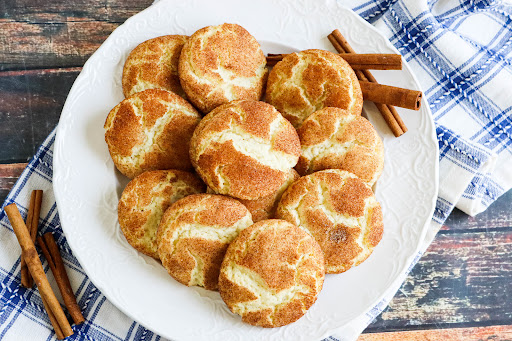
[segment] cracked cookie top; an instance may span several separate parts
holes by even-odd
[[[283,195],[278,205],[276,216],[298,226],[308,232],[319,244],[324,254],[326,273],[340,273],[360,264],[371,254],[375,246],[380,242],[383,232],[383,219],[381,207],[371,188],[355,175],[346,171],[335,169],[330,169],[316,172],[300,178],[291,185]]]
[[[188,37],[183,35],[166,35],[147,40],[135,47],[130,53],[124,65],[122,79],[122,86],[125,97],[144,90],[158,88],[171,91],[183,97],[185,94],[180,84],[178,73],[178,63],[181,51]]]
[[[104,125],[106,142],[113,161],[117,169],[127,177],[132,178],[148,170],[168,169],[191,170],[192,166],[189,157],[189,143],[192,135],[201,118],[199,114],[190,103],[174,93],[160,89],[149,89],[135,94],[125,99],[110,111]]]
[[[204,192],[205,186],[199,178],[194,174],[176,170],[159,170],[145,172],[130,181],[124,190],[119,201],[118,208],[118,217],[121,230],[125,236],[129,244],[137,250],[158,260],[156,235],[158,226],[161,218],[167,208],[176,201],[188,195]]]
[[[193,34],[182,49],[179,61],[179,76],[181,84],[189,99],[201,112],[207,113],[216,107],[229,101],[245,99],[259,100],[263,93],[263,89],[267,74],[266,65],[266,59],[257,40],[244,28],[236,24],[226,24],[204,27]]]
[[[214,192],[248,200],[255,200],[269,195],[278,190],[288,178],[290,169],[295,166],[300,155],[300,142],[296,131],[290,123],[272,106],[263,102],[244,100],[231,102],[216,108],[201,120],[191,139],[190,152],[191,161],[196,170],[203,180]]]
[[[310,174],[316,171],[327,169],[343,169],[356,175],[370,186],[374,184],[382,173],[384,162],[384,150],[382,141],[377,132],[369,121],[362,116],[353,114],[346,110],[332,107],[327,107],[314,113],[306,119],[297,131],[300,139],[302,154],[295,169],[302,175]]]
[[[219,279],[219,291],[222,298],[232,312],[241,316],[243,321],[250,324],[263,327],[279,327],[293,322],[302,317],[313,304],[322,288],[325,275],[322,251],[317,243],[309,234],[297,227],[283,220],[272,219],[261,221],[242,231],[236,239],[229,246],[222,264]]]
[[[304,120],[314,112],[325,107],[337,107],[348,110],[354,114],[361,115],[363,99],[359,83],[353,70],[345,60],[336,54],[328,51],[313,49],[287,55],[273,67],[268,78],[265,100],[276,107],[295,127],[299,127]]]
[[[175,202],[165,213],[158,228],[157,238],[158,244],[158,253],[163,265],[171,276],[181,283],[188,286],[201,286],[209,290],[217,290],[219,271],[224,255],[229,244],[241,231],[252,224],[251,215],[245,206],[236,200],[223,195],[198,194],[188,196]]]

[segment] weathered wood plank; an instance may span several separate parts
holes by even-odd
[[[35,22],[59,22],[83,20],[92,20],[114,22],[121,23],[129,17],[139,12],[152,4],[153,0],[127,0],[123,1],[109,0],[55,0],[42,3],[37,0],[2,0],[0,3],[0,19],[9,19],[18,21]]]
[[[0,32],[6,32],[0,36],[0,70],[24,70],[28,68],[54,68],[74,66],[82,66],[90,56],[104,41],[119,24],[98,21],[54,23],[38,23],[16,22],[0,20]]]
[[[79,73],[79,69],[39,70],[0,72],[0,123],[0,147],[0,163],[24,162],[31,158],[40,145],[57,124],[64,103],[72,84]]]
[[[34,0],[5,0],[0,3],[0,32],[4,32],[0,37],[0,70],[14,70],[30,68],[35,68],[81,66],[111,33],[118,26],[128,18],[151,5],[152,0],[129,0],[124,2],[109,0],[93,0],[67,1],[61,0],[42,3]]]
[[[15,183],[20,175],[27,165],[26,163],[18,163],[14,164],[0,164],[0,206],[4,201],[12,187]]]
[[[454,210],[445,223],[442,230],[470,230],[479,229],[502,228],[507,228],[512,227],[512,212],[511,208],[512,198],[512,191],[508,191],[488,208],[487,210],[474,217],[469,216],[457,209]]]
[[[499,341],[512,340],[512,326],[508,325],[501,325],[497,326],[468,328],[439,329],[435,330],[424,330],[397,332],[378,333],[362,334],[358,339],[358,341],[394,341],[398,340],[403,341],[430,341],[434,340],[453,341],[467,340],[468,341]]]
[[[469,323],[512,324],[512,261],[512,231],[501,230],[496,232],[488,232],[445,234],[438,235],[424,256],[414,268],[390,304],[378,318],[368,327],[366,331],[405,330],[424,325],[434,325],[448,327],[452,324]]]

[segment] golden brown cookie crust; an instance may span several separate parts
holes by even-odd
[[[206,194],[198,194],[189,196],[176,202],[165,212],[158,229],[158,252],[163,265],[171,276],[181,283],[188,286],[201,286],[209,290],[216,290],[220,268],[225,252],[229,244],[238,234],[242,230],[252,224],[250,212],[237,200],[225,196]]]
[[[300,137],[302,154],[295,169],[302,175],[310,174],[316,171],[327,169],[342,169],[353,173],[370,186],[374,184],[382,173],[384,162],[384,150],[382,141],[372,124],[364,117],[353,114],[346,110],[332,107],[327,107],[314,113],[306,119],[297,131]]]
[[[181,84],[189,99],[196,107],[205,114],[220,105],[235,100],[247,99],[252,100],[259,100],[262,96],[267,74],[266,65],[266,59],[259,44],[253,36],[241,26],[234,24],[223,24],[216,26],[210,26],[200,29],[191,36],[182,50],[179,62],[179,75]]]
[[[143,42],[133,49],[129,55],[124,65],[122,80],[122,86],[125,97],[128,97],[137,92],[149,89],[164,89],[173,92],[184,98],[185,94],[180,84],[178,73],[178,63],[181,51],[188,37],[183,35],[167,35],[165,36],[157,37]]]
[[[156,235],[159,222],[165,211],[172,203],[188,195],[204,192],[205,186],[199,178],[194,174],[176,170],[160,170],[156,171],[148,171],[143,173],[129,182],[123,192],[118,205],[118,217],[121,229],[127,240],[134,248],[143,253],[156,259],[159,259],[157,249]]]
[[[299,178],[299,174],[295,170],[291,169],[289,173],[288,177],[281,187],[277,191],[265,197],[259,199],[253,200],[248,200],[238,199],[250,212],[252,216],[253,222],[257,222],[263,220],[270,219],[274,218],[276,209],[280,199],[282,195],[289,186],[295,181]],[[210,187],[207,187],[207,193],[216,194]]]
[[[201,118],[199,114],[186,100],[171,92],[160,89],[150,89],[135,94],[125,99],[110,111],[105,123],[105,140],[108,146],[111,157],[117,169],[127,177],[132,178],[148,170],[168,169],[191,170],[192,166],[189,157],[189,142],[194,130]]]
[[[297,225],[312,235],[319,244],[324,253],[326,273],[340,273],[360,264],[369,256],[382,237],[383,231],[383,219],[381,207],[375,198],[371,188],[351,173],[336,169],[330,169],[321,171],[302,177],[291,185],[283,195],[277,209],[276,216]]]
[[[242,316],[242,321],[256,326],[267,327],[278,327],[294,322],[303,316],[316,300],[323,285],[325,272],[322,252],[319,246],[311,236],[299,228],[283,220],[270,219],[261,221],[242,231],[236,239],[229,246],[222,264],[219,280],[219,291],[222,298],[232,312]]]
[[[269,195],[276,191],[286,181],[290,169],[294,167],[300,154],[300,143],[295,129],[275,108],[264,102],[243,100],[228,103],[217,108],[204,117],[196,129],[191,140],[190,155],[192,163],[200,176],[215,192],[247,200],[255,200]]]
[[[360,115],[363,103],[362,93],[356,75],[348,63],[336,54],[328,51],[313,49],[287,55],[275,65],[269,75],[266,90],[266,101],[276,107],[295,127],[299,127],[304,120],[314,112],[325,107],[337,107],[348,110],[354,114]]]
[[[247,200],[239,199],[240,202],[246,206],[251,213],[254,222],[274,218],[278,203],[283,194],[290,185],[299,178],[299,174],[295,170],[291,169],[288,174],[288,177],[278,190],[271,194],[265,197],[259,199],[253,200]]]

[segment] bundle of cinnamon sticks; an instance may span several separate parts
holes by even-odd
[[[74,333],[67,318],[49,283],[34,244],[36,239],[48,263],[56,281],[67,309],[75,324],[79,324],[85,321],[77,302],[68,277],[56,242],[51,231],[36,238],[43,193],[40,189],[32,192],[26,223],[24,222],[16,205],[12,204],[6,206],[5,210],[22,250],[21,263],[21,284],[27,288],[32,288],[34,281],[40,293],[42,301],[58,339],[64,339]]]
[[[414,90],[379,84],[375,78],[367,69],[386,70],[400,70],[402,67],[402,59],[400,54],[357,54],[343,36],[340,31],[336,29],[327,37],[342,58],[353,68],[360,84],[363,95],[363,99],[374,102],[376,106],[394,135],[394,136],[399,137],[407,131],[405,124],[396,110],[395,106],[416,110],[420,110],[422,94],[421,91]],[[267,65],[274,65],[285,57],[285,54],[268,54],[267,61]]]

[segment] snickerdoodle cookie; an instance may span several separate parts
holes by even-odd
[[[299,127],[304,120],[314,112],[325,107],[339,107],[357,115],[361,113],[363,102],[362,92],[356,76],[349,64],[342,58],[336,54],[328,51],[313,49],[287,55],[274,66],[268,78],[266,93],[266,101],[276,107],[295,127]]]
[[[223,195],[199,194],[186,197],[176,202],[165,212],[158,229],[158,252],[163,265],[172,277],[181,283],[188,286],[201,286],[210,290],[216,290],[217,286],[220,267],[229,243],[244,229],[252,224],[251,215],[245,206],[236,200]]]
[[[353,114],[344,109],[328,107],[314,113],[306,119],[298,130],[302,151],[296,170],[302,175],[325,169],[342,169],[353,173],[370,186],[374,184],[382,173],[384,162],[384,150],[382,141],[377,132],[370,122],[362,116]]]
[[[369,256],[382,237],[383,231],[383,219],[381,207],[375,198],[372,189],[360,179],[353,174],[346,171],[335,169],[321,171],[302,177],[291,185],[283,195],[277,209],[276,217],[284,219],[302,228],[316,239],[324,253],[326,273],[340,273],[360,264]]]
[[[263,327],[278,327],[294,322],[303,316],[316,300],[318,295],[322,288],[325,274],[322,251],[317,243],[309,234],[297,227],[283,220],[272,219],[261,221],[242,231],[236,239],[229,246],[222,264],[219,279],[219,291],[222,298],[232,312],[241,316],[243,321],[250,324]]]
[[[176,170],[159,170],[145,172],[130,181],[123,192],[118,205],[118,217],[121,229],[130,245],[139,251],[154,258],[158,259],[156,236],[159,223],[162,216],[167,208],[176,201],[188,195],[204,192],[205,186],[199,178],[194,174]]]
[[[185,94],[180,84],[178,73],[178,62],[182,48],[189,37],[182,35],[166,35],[144,41],[132,50],[124,64],[122,80],[122,86],[125,97],[144,90],[158,88],[171,91],[183,97]]]
[[[186,100],[171,92],[160,89],[149,89],[135,94],[125,99],[110,111],[104,125],[106,142],[113,161],[117,169],[127,177],[132,178],[148,170],[169,169],[192,170],[189,155],[189,143],[192,135],[201,118],[199,114]]]
[[[297,133],[291,124],[272,106],[266,103],[257,101],[242,100],[231,102],[216,108],[201,120],[192,137],[190,147],[190,155],[193,166],[206,184],[215,192],[247,200],[254,200],[270,195],[279,189],[289,176],[290,169],[294,167],[300,155],[300,145]]]
[[[179,62],[179,75],[181,84],[189,99],[202,113],[207,113],[218,106],[230,101],[244,99],[257,100],[261,98],[267,74],[265,57],[258,42],[247,30],[236,24],[223,24],[221,25],[204,27],[193,34],[186,43],[182,50]]]

